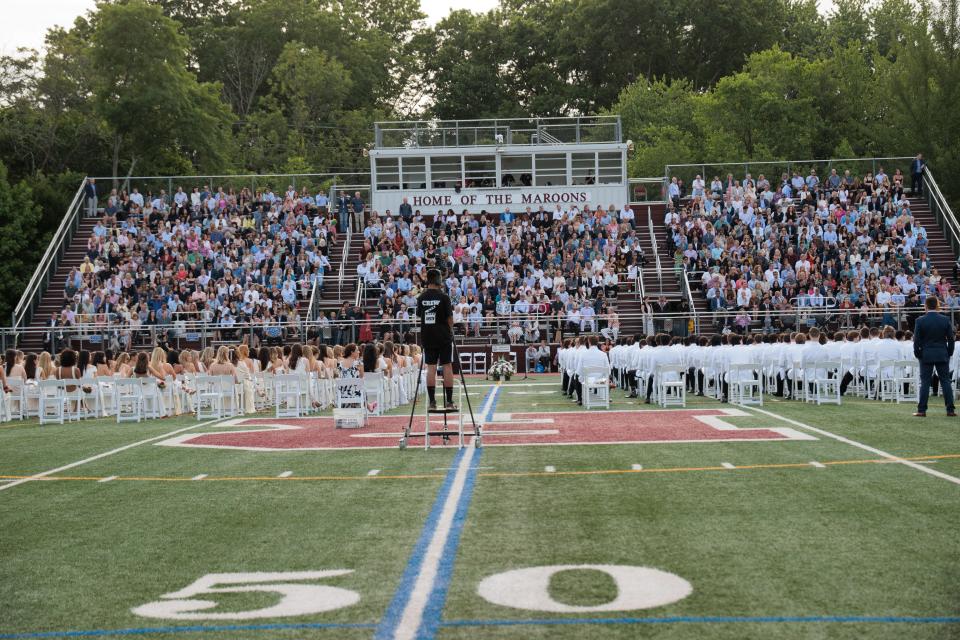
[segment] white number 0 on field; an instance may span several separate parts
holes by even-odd
[[[324,570],[320,571],[227,573],[207,574],[183,589],[162,595],[162,599],[132,609],[133,613],[142,617],[181,620],[247,620],[267,618],[310,615],[342,608],[355,604],[360,600],[360,595],[354,591],[334,586],[297,583],[351,574],[353,570]],[[272,606],[253,610],[232,612],[208,612],[218,606],[218,601],[197,597],[213,594],[250,592],[270,593],[280,596],[280,600]]]

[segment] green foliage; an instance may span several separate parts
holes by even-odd
[[[117,174],[122,153],[132,161],[139,156],[151,163],[147,149],[158,146],[175,151],[186,163],[200,169],[217,170],[227,162],[229,124],[232,120],[229,110],[220,100],[218,86],[198,82],[186,68],[188,42],[178,29],[178,23],[162,14],[160,8],[140,0],[132,0],[125,4],[104,5],[100,9],[98,25],[93,33],[91,83],[98,109],[112,134],[113,144],[113,176]]]
[[[9,319],[16,303],[33,272],[42,251],[42,247],[49,234],[41,224],[41,208],[35,204],[31,190],[24,180],[12,185],[8,180],[7,167],[0,161],[0,262],[4,269],[4,277],[0,279],[0,318]]]

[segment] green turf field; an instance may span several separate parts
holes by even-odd
[[[494,446],[510,440],[487,438],[481,448],[264,450],[163,446],[173,437],[251,429],[184,418],[119,425],[107,420],[41,427],[34,421],[0,424],[0,638],[86,637],[209,638],[420,638],[465,639],[524,638],[960,638],[960,421],[947,419],[933,398],[928,419],[911,419],[912,407],[847,398],[841,408],[768,399],[764,407],[721,418],[736,430],[781,428],[797,437],[761,440]],[[690,397],[687,411],[663,413],[614,393],[613,411],[582,412],[560,394],[555,375],[497,385],[470,380],[474,411],[486,421],[516,421],[516,429],[615,431],[629,441],[656,427],[684,437],[688,416],[729,408],[711,400]]]

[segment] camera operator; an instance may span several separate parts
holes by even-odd
[[[417,299],[417,315],[420,321],[422,343],[424,351],[424,361],[427,366],[427,389],[429,401],[429,410],[433,411],[437,408],[435,396],[437,366],[441,365],[445,400],[444,409],[451,412],[459,410],[453,402],[453,311],[450,299],[442,290],[442,276],[438,269],[430,269],[427,274],[427,288]]]

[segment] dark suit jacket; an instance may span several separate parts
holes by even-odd
[[[953,327],[949,319],[937,312],[929,312],[916,320],[914,334],[914,354],[921,363],[929,363],[948,362],[954,351],[955,344]]]

